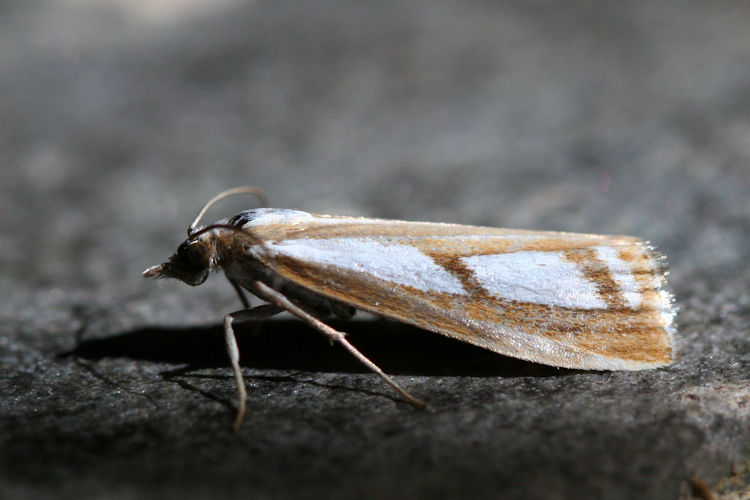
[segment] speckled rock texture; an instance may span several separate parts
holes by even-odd
[[[750,469],[750,72],[750,4],[745,2],[659,1],[364,2],[51,0],[3,2],[0,13],[0,498],[340,498],[685,499],[700,495],[701,484],[726,499],[749,495]],[[513,360],[410,327],[368,316],[333,323],[350,334],[350,340],[429,406],[416,411],[324,338],[289,316],[238,329],[249,393],[249,411],[241,433],[231,432],[236,396],[221,337],[223,315],[240,307],[231,287],[218,275],[196,289],[177,282],[144,280],[139,273],[173,253],[201,204],[220,190],[245,183],[264,187],[275,205],[318,212],[523,228],[638,235],[651,241],[669,256],[671,285],[678,305],[678,361],[663,370],[606,373],[564,370]],[[252,199],[232,199],[210,211],[215,220],[252,205]]]

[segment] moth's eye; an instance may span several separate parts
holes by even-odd
[[[189,266],[195,268],[204,268],[207,264],[206,248],[200,244],[183,244],[178,250],[178,254],[182,257]]]
[[[203,266],[205,262],[205,252],[203,246],[193,246],[188,248],[187,258],[191,265],[198,267]]]

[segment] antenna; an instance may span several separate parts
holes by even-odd
[[[192,236],[200,220],[208,209],[217,202],[227,197],[239,194],[251,194],[257,197],[263,206],[269,206],[268,198],[265,192],[259,188],[251,186],[242,186],[223,191],[207,202],[199,212],[195,219],[189,227],[187,231],[188,237]]]

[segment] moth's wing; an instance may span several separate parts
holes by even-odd
[[[585,369],[634,370],[668,365],[673,359],[673,318],[675,311],[670,294],[666,291],[662,258],[637,238],[566,233],[521,231],[457,225],[307,215],[309,219],[278,224],[255,224],[252,231],[264,242],[248,250],[265,265],[288,280],[314,292],[362,309],[477,345],[502,354],[554,366]]]

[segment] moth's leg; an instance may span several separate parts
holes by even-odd
[[[302,320],[328,337],[332,343],[337,341],[351,354],[369,369],[380,377],[391,387],[411,403],[418,407],[423,407],[424,403],[410,394],[385,373],[373,362],[366,357],[350,343],[346,339],[344,333],[334,329],[293,303],[284,295],[258,280],[251,285],[257,295],[277,307],[285,310]]]
[[[237,414],[232,428],[237,431],[241,426],[246,410],[247,392],[240,366],[239,364],[240,356],[239,350],[232,325],[235,321],[240,322],[256,321],[270,317],[284,310],[276,305],[266,304],[250,309],[246,309],[227,314],[224,319],[225,337],[225,342],[239,397]]]
[[[240,300],[243,305],[244,309],[250,309],[250,303],[240,285],[235,282],[235,281],[228,278],[228,280],[232,285],[236,292]]]

